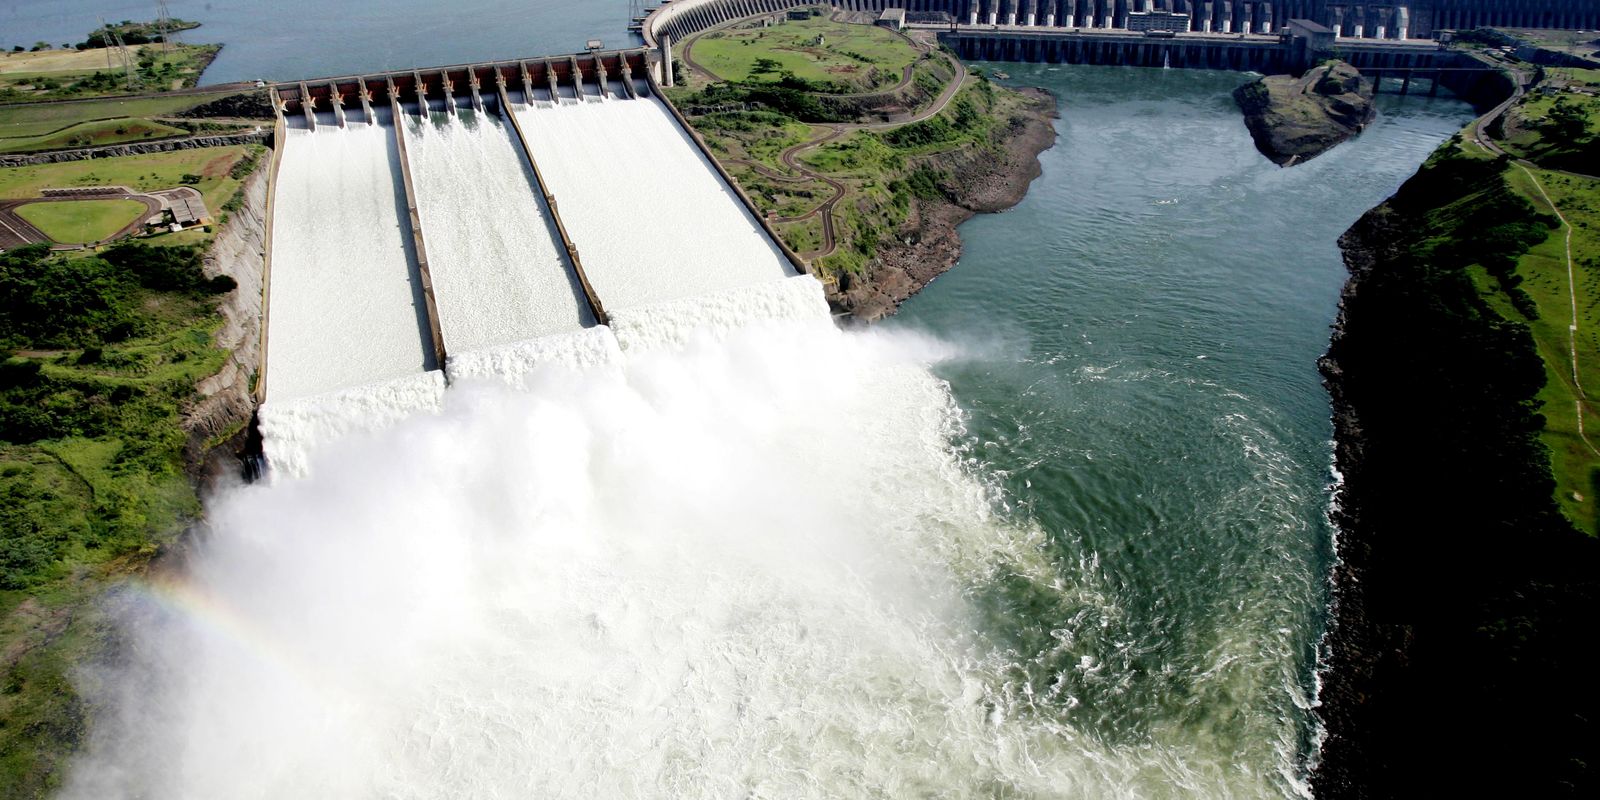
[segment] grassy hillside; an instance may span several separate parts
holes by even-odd
[[[226,354],[211,343],[221,323],[215,295],[234,289],[231,279],[205,280],[199,248],[123,245],[96,256],[68,258],[35,246],[0,254],[0,553],[0,798],[43,797],[59,778],[59,769],[81,743],[89,715],[74,692],[70,672],[104,650],[111,632],[92,601],[110,581],[136,570],[199,513],[199,504],[185,467],[181,414],[201,378],[216,373]]]
[[[218,45],[160,44],[140,44],[128,47],[128,60],[124,62],[122,54],[113,48],[63,49],[0,53],[0,104],[68,99],[143,92],[163,92],[195,86],[202,72],[220,50]]]
[[[820,15],[803,21],[784,21],[772,27],[717,31],[699,37],[692,45],[692,59],[727,82],[777,82],[786,74],[840,93],[867,91],[893,86],[919,55],[898,34],[881,27],[833,22]]]

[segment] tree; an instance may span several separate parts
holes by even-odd
[[[1586,138],[1588,131],[1588,117],[1586,111],[1565,97],[1561,97],[1552,108],[1546,124],[1546,131],[1558,146],[1575,144]]]

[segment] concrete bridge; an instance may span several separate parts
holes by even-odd
[[[1591,0],[1410,0],[1405,2],[1352,0],[834,0],[830,5],[847,11],[878,12],[891,7],[907,9],[909,23],[966,27],[1119,30],[1169,29],[1172,14],[1182,17],[1176,30],[1189,33],[1234,34],[1275,33],[1287,27],[1290,19],[1311,20],[1327,27],[1339,38],[1380,41],[1434,38],[1437,31],[1490,26],[1532,28],[1600,29],[1600,4]],[[652,11],[640,28],[649,45],[656,48],[663,36],[675,39],[730,20],[805,6],[830,4],[804,0],[676,0]]]

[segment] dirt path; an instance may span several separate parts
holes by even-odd
[[[1584,428],[1584,420],[1586,393],[1581,384],[1578,365],[1577,338],[1579,331],[1579,319],[1575,283],[1575,272],[1571,249],[1572,228],[1558,207],[1548,195],[1535,174],[1519,161],[1515,165],[1524,172],[1532,182],[1542,198],[1561,222],[1565,240],[1565,258],[1568,282],[1571,315],[1568,328],[1571,380],[1575,396],[1574,400],[1578,435],[1595,456],[1600,456],[1600,450],[1587,438]]]

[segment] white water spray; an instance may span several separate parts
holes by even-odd
[[[103,678],[107,711],[65,797],[262,798],[586,797],[1239,796],[1265,794],[1269,778],[1242,770],[1188,735],[1106,745],[1073,728],[1071,701],[1037,697],[1012,682],[1029,657],[991,641],[973,599],[1003,581],[1028,581],[1070,619],[1115,617],[1092,572],[1070,573],[1048,555],[1041,532],[996,516],[993,493],[960,454],[961,416],[929,366],[954,351],[916,336],[836,331],[810,278],[751,291],[771,294],[791,319],[739,325],[726,301],[658,308],[618,325],[627,356],[580,369],[543,367],[521,374],[522,392],[493,381],[457,380],[439,412],[325,446],[312,455],[308,478],[237,490],[216,500],[187,578],[128,598],[125,618],[134,622],[133,663]]]

